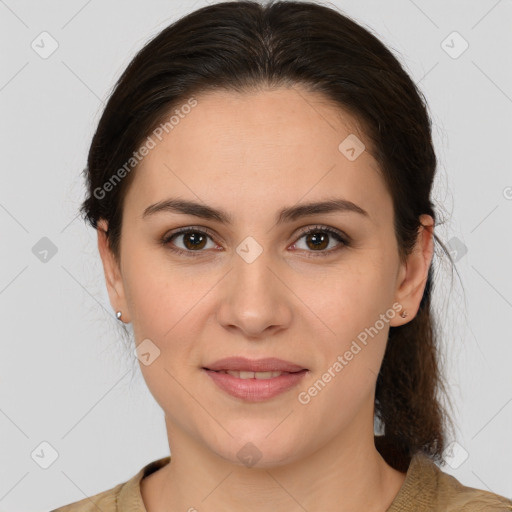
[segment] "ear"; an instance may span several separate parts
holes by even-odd
[[[108,225],[106,219],[100,219],[97,224],[98,246],[99,251],[103,265],[106,284],[110,302],[115,312],[122,311],[122,321],[126,323],[130,322],[125,294],[124,285],[119,266],[110,248],[107,235]]]
[[[402,325],[408,322],[416,316],[421,301],[428,277],[428,272],[432,261],[434,250],[434,219],[429,215],[425,214],[420,217],[421,224],[415,246],[404,263],[401,263],[397,280],[397,287],[395,295],[395,302],[398,302],[402,307],[397,314],[390,322],[390,326],[397,326]],[[407,313],[407,317],[403,318],[399,315],[404,309]]]

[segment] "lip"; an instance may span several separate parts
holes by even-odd
[[[308,371],[306,369],[293,373],[288,373],[266,379],[255,379],[257,378],[244,379],[227,374],[204,368],[202,370],[207,374],[220,389],[232,396],[250,402],[261,402],[272,398],[296,386]]]
[[[224,370],[261,372],[270,371],[297,372],[308,369],[291,362],[276,358],[250,359],[243,357],[230,357],[218,360],[210,364],[204,366],[203,368],[207,370],[219,371]]]
[[[295,387],[309,370],[299,365],[276,358],[268,358],[253,360],[242,357],[229,357],[217,361],[202,369],[220,389],[232,396],[250,402],[259,402],[268,400]],[[265,379],[258,379],[254,378],[244,379],[224,373],[219,373],[223,370],[261,372],[275,371],[290,372],[279,376]]]

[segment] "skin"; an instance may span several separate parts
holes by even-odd
[[[296,87],[241,93],[217,91],[197,96],[198,105],[144,158],[136,172],[124,204],[120,265],[112,256],[105,233],[107,225],[103,220],[98,228],[98,243],[111,304],[123,313],[123,321],[132,323],[137,344],[149,338],[161,352],[150,365],[139,364],[147,386],[164,412],[172,462],[141,481],[141,493],[148,512],[199,510],[204,511],[386,511],[398,492],[406,476],[390,467],[375,449],[373,424],[375,384],[385,349],[389,327],[407,323],[417,314],[433,253],[433,218],[424,214],[416,246],[406,262],[400,261],[394,229],[392,201],[364,135],[358,128],[357,120],[318,95]],[[277,357],[299,364],[309,370],[297,387],[263,402],[249,403],[221,391],[200,368],[218,359],[239,354],[250,358]],[[360,332],[376,323],[377,319],[397,302],[409,313],[405,320],[397,313],[309,403],[301,405],[296,395],[312,386],[350,346]],[[317,213],[279,226],[274,223],[275,213],[283,207],[334,197],[350,200],[368,212],[368,218],[352,212]],[[234,218],[232,226],[179,213],[161,212],[143,219],[144,208],[172,196],[227,210]],[[348,247],[331,235],[319,250],[302,230],[317,225],[339,229],[353,239]],[[165,247],[159,240],[175,229],[190,226],[208,228],[214,235],[196,249],[187,236],[177,236]],[[337,147],[349,134],[355,134],[368,148],[352,162]],[[236,247],[250,235],[264,251],[250,264],[237,254]],[[253,443],[262,455],[255,465],[247,468],[236,455],[247,442]],[[203,251],[197,257],[172,253],[171,244],[184,251]]]

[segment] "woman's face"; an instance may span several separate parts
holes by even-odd
[[[407,322],[417,310],[430,260],[407,267],[400,263],[394,230],[392,201],[373,157],[358,144],[367,143],[351,117],[323,101],[323,97],[295,88],[249,93],[215,92],[197,96],[197,104],[168,132],[153,138],[156,143],[138,167],[124,203],[120,271],[102,250],[112,304],[133,327],[143,376],[149,389],[165,413],[172,453],[179,450],[185,438],[233,463],[260,466],[282,464],[301,458],[332,442],[357,443],[373,434],[374,391],[386,344],[389,327]],[[305,370],[299,374],[250,380],[206,370],[220,359],[239,356],[252,360],[279,358]],[[195,215],[171,208],[156,209],[151,206],[170,200],[196,203]],[[338,208],[304,208],[308,204],[339,200]],[[410,312],[407,320],[400,319],[401,303]],[[191,227],[193,232],[170,237],[180,229]],[[220,210],[229,221],[208,213]]]

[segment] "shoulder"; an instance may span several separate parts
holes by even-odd
[[[143,478],[151,474],[170,462],[170,456],[152,461],[143,467],[133,476],[128,480],[100,493],[60,507],[49,512],[121,512],[145,512],[145,509],[140,490],[140,485]]]
[[[450,512],[491,512],[495,511],[503,512],[507,511],[512,512],[512,500],[500,495],[484,490],[466,486],[454,477],[444,472],[436,466],[438,487],[436,499],[440,506],[444,506],[443,510]]]
[[[465,486],[453,476],[445,472],[429,457],[422,453],[418,453],[412,459],[403,485],[388,512],[405,512],[411,510],[423,512],[512,512],[512,500],[500,495],[484,490]]]
[[[117,512],[117,504],[119,495],[121,490],[126,483],[122,483],[110,489],[99,493],[93,496],[85,498],[50,511],[51,512],[96,512],[100,510],[103,512]]]

